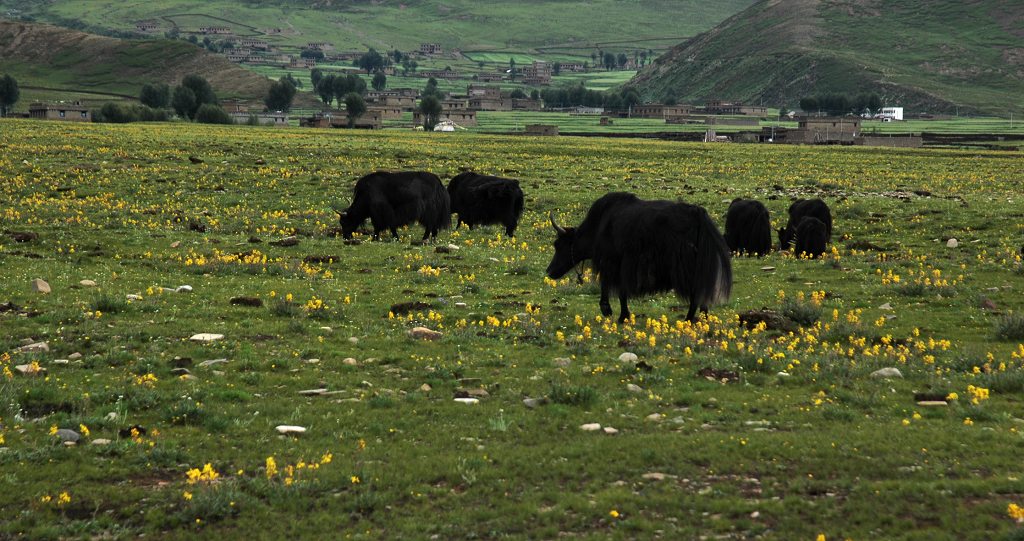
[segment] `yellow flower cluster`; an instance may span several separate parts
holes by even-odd
[[[990,396],[989,389],[975,386],[973,385],[968,385],[967,390],[972,404],[976,405],[985,400],[989,400]]]
[[[141,376],[135,376],[133,379],[135,385],[152,387],[158,382],[158,378],[152,373],[148,373]]]
[[[213,469],[211,464],[207,462],[202,469],[194,468],[190,469],[186,472],[188,484],[207,483],[211,483],[218,479],[221,476]]]

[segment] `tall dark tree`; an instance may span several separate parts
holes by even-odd
[[[272,83],[264,100],[267,109],[271,111],[289,111],[296,93],[296,89],[292,82],[283,76],[280,80]]]
[[[560,75],[561,69],[561,63],[557,62],[555,62],[552,66],[552,74],[556,76]]]
[[[20,90],[17,81],[10,74],[6,74],[0,78],[0,117],[5,117],[13,108],[14,104],[16,104],[20,97]]]
[[[169,104],[171,95],[169,86],[166,84],[158,83],[156,84],[144,84],[141,90],[139,99],[142,104],[155,109],[166,108]]]
[[[171,104],[176,114],[183,119],[192,119],[199,106],[194,92],[189,88],[182,86],[177,86],[174,91]]]
[[[421,100],[419,109],[424,121],[424,129],[431,132],[438,122],[442,109],[441,101],[434,95],[428,95]]]
[[[438,99],[438,100],[443,99],[443,95],[438,88],[438,84],[435,78],[431,77],[426,84],[424,89],[421,93],[421,97],[425,98],[429,96],[432,96]]]
[[[513,90],[512,90],[509,96],[509,97],[517,99],[523,99],[527,97],[526,93],[521,89],[517,88]]]
[[[535,100],[541,99],[540,98],[540,94],[538,90],[537,89],[533,89],[530,94],[530,99]]]
[[[380,71],[386,64],[386,59],[375,50],[372,47],[368,52],[362,55],[357,61],[357,66],[369,73]]]
[[[815,112],[818,110],[818,101],[815,97],[811,96],[801,98],[799,105],[800,109],[806,113]]]
[[[620,69],[625,67],[629,60],[627,55],[623,52],[616,57],[617,65]]]
[[[200,75],[195,74],[191,74],[184,77],[180,85],[191,90],[196,98],[198,106],[207,103],[214,104],[218,103],[217,97],[208,81]]]
[[[323,79],[324,75],[322,70],[318,68],[313,68],[310,72],[310,78],[313,89],[317,89],[319,82]]]
[[[358,118],[366,112],[367,108],[366,104],[363,98],[359,93],[352,92],[345,96],[344,100],[346,107],[349,128],[353,128]]]
[[[509,62],[509,70],[510,80],[514,80],[515,79],[516,71],[516,64],[515,59],[514,57],[510,57]]]
[[[607,52],[603,56],[603,65],[606,70],[611,70],[615,68],[616,64],[616,58],[614,54],[615,53]]]
[[[387,84],[387,79],[386,75],[382,72],[377,72],[374,76],[371,83],[372,87],[376,90],[381,91],[385,89]]]
[[[300,53],[300,58],[309,58],[317,61],[324,60],[325,56],[324,52],[319,50],[303,49]]]
[[[290,73],[286,73],[281,79],[287,81],[292,84],[292,86],[298,89],[303,87],[302,81],[296,78]]]
[[[334,89],[334,83],[336,79],[335,75],[332,74],[322,77],[315,87],[316,92],[325,105],[330,106],[334,99],[335,94]]]

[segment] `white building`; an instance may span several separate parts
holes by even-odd
[[[880,117],[884,119],[895,120],[903,121],[903,107],[883,107],[881,111]]]

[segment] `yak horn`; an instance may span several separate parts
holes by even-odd
[[[566,230],[562,227],[557,224],[553,211],[549,212],[549,217],[552,225],[558,234],[565,234]]]

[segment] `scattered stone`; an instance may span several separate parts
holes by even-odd
[[[16,365],[15,370],[21,374],[26,375],[33,375],[44,372],[47,370],[34,364],[23,364],[21,365]]]
[[[181,285],[175,289],[175,292],[180,293],[185,293],[192,292],[193,290],[192,286],[188,285]]]
[[[31,285],[34,291],[40,293],[47,294],[51,292],[51,288],[49,284],[45,281],[41,279],[37,278],[31,281]]]
[[[760,512],[758,511],[754,511],[749,515],[751,519],[756,519],[760,517]]]
[[[253,307],[262,307],[264,304],[260,298],[256,297],[242,296],[234,297],[229,300],[231,305]]]
[[[354,337],[349,337],[347,341],[351,344],[355,345],[359,343],[359,338],[352,336]]]
[[[732,381],[737,381],[739,378],[739,374],[735,371],[723,369],[717,369],[710,367],[704,367],[698,371],[697,376],[710,380],[725,383]]]
[[[82,354],[77,352],[75,352],[68,356],[68,359],[74,361],[74,360],[78,360],[82,358]]]
[[[485,389],[481,388],[476,389],[462,390],[458,390],[454,393],[456,398],[487,398],[491,395]]]
[[[772,266],[765,266],[761,267],[761,269],[762,271],[769,272],[776,270],[776,267]]]
[[[80,285],[84,287],[95,287],[97,286],[97,282],[88,279],[84,279],[79,282],[79,286]]]
[[[295,246],[299,244],[299,239],[295,236],[291,236],[269,243],[273,246],[284,247],[290,247]]]
[[[77,445],[77,442],[71,441],[65,441],[61,443],[66,447],[72,447]]]
[[[408,332],[408,336],[414,339],[434,341],[440,339],[443,335],[443,334],[425,327],[415,327]]]
[[[745,421],[744,424],[745,426],[758,427],[770,427],[772,422],[765,420],[752,420],[750,421]]]
[[[143,300],[143,296],[136,294],[127,294],[125,298],[129,301],[139,301]]]
[[[927,407],[943,407],[948,406],[948,402],[944,400],[926,400],[924,401],[920,401],[916,402],[918,406]]]
[[[597,431],[602,429],[602,426],[598,423],[588,423],[580,426],[580,429],[584,431]]]
[[[454,401],[457,402],[464,404],[471,405],[477,404],[479,403],[479,399],[475,398],[471,398],[467,397],[468,398],[454,398]]]
[[[14,351],[25,353],[49,352],[49,347],[47,342],[38,342],[36,343],[32,343],[19,347]]]
[[[63,442],[68,442],[77,443],[81,439],[81,435],[77,432],[73,430],[69,429],[58,429],[56,432],[56,436]]]
[[[572,360],[568,358],[558,358],[554,359],[553,363],[554,367],[565,368],[572,364]]]
[[[456,308],[465,308],[468,306],[467,303],[463,302],[456,302],[455,305]]]
[[[198,342],[209,342],[216,341],[224,339],[224,334],[206,333],[199,333],[192,336],[190,340]]]
[[[174,249],[179,247],[181,243],[180,241],[175,241],[171,243],[170,248]]]
[[[631,383],[626,385],[626,387],[629,392],[636,393],[643,393],[643,389],[639,386]]]
[[[429,384],[425,383],[418,388],[422,392],[428,393],[432,391],[432,388]]]
[[[320,388],[316,389],[300,390],[297,394],[304,396],[314,396],[324,394],[328,390],[325,388]]]
[[[893,310],[893,308],[890,303],[886,303],[880,306],[879,305],[879,309],[884,310]]]
[[[296,435],[305,433],[307,429],[301,426],[287,425],[279,425],[274,428],[277,432],[283,435]]]
[[[111,440],[103,438],[100,438],[93,440],[89,443],[92,445],[109,445],[111,442]]]
[[[629,352],[624,352],[618,357],[618,361],[623,363],[627,363],[631,362],[634,363],[638,361],[638,357],[636,354]]]
[[[541,398],[527,398],[523,400],[523,404],[530,409],[534,409],[540,406],[547,404],[549,400],[546,396]]]
[[[645,419],[649,421],[658,422],[662,421],[664,418],[663,414],[657,413],[653,413],[649,415],[645,418]]]
[[[342,360],[342,364],[348,366],[356,366],[358,365],[358,361],[354,358],[349,357]]]
[[[663,473],[659,472],[650,472],[642,475],[642,479],[646,480],[655,481],[662,481],[668,478],[676,479],[676,476]]]
[[[787,378],[791,376],[792,375],[784,371],[781,371],[776,374],[777,376],[778,377]]]
[[[946,247],[949,248],[956,248],[960,245],[959,244],[958,240],[955,238],[951,238],[947,240]]]
[[[887,367],[875,371],[870,374],[870,377],[875,378],[903,378],[902,374],[898,368],[892,367]]]
[[[607,426],[602,429],[605,434],[610,435],[614,435],[619,433],[619,431],[613,427]]]
[[[67,359],[56,359],[52,361],[52,364],[59,365],[67,365],[71,362]]]
[[[980,302],[980,308],[984,310],[988,310],[992,311],[998,309],[997,305],[991,300],[986,298]]]

